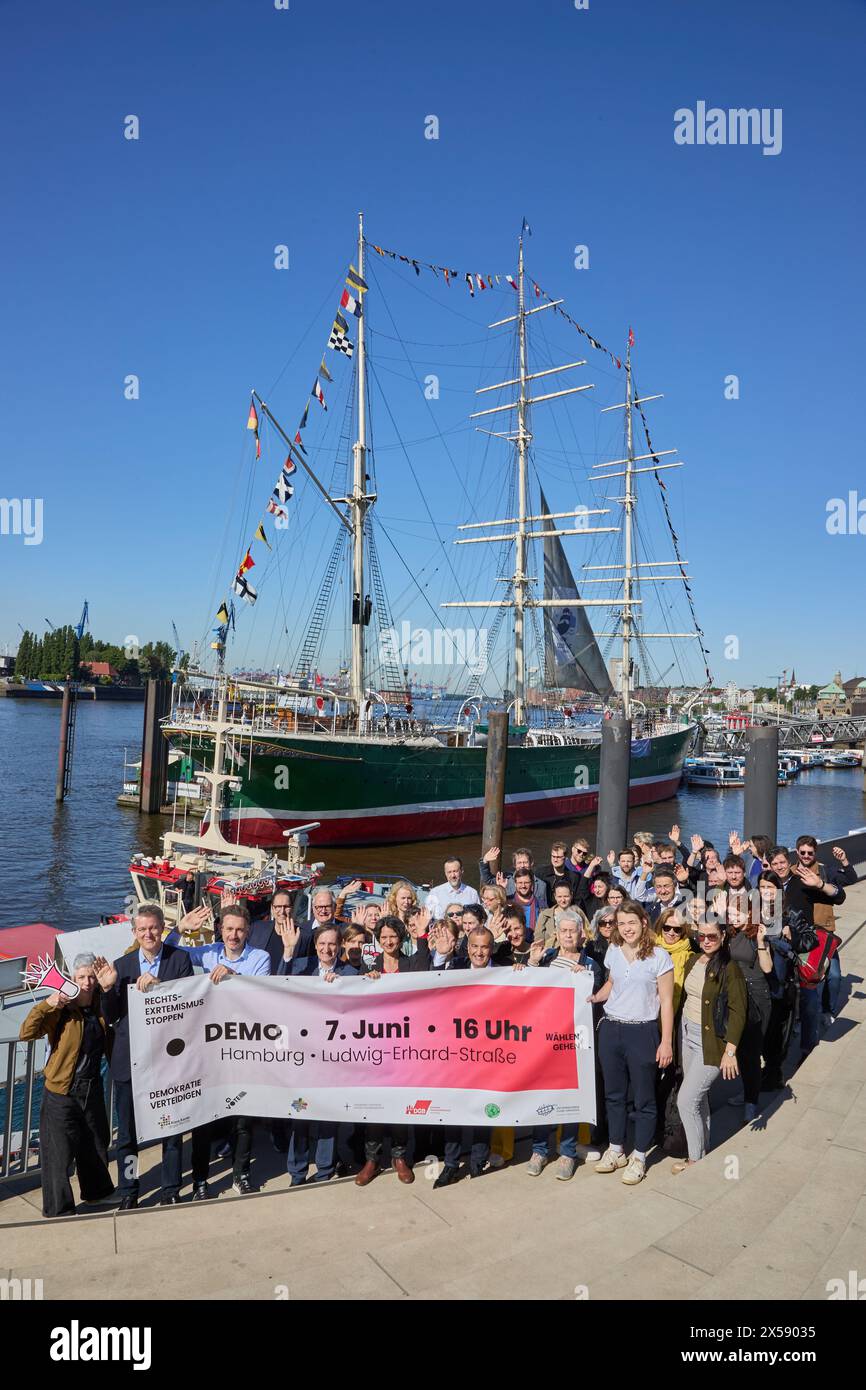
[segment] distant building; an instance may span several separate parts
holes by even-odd
[[[851,704],[842,683],[841,673],[837,672],[833,680],[819,690],[817,698],[817,709],[819,717],[847,716],[851,714]]]
[[[117,670],[107,662],[92,661],[79,663],[79,678],[94,680],[103,679],[116,680],[119,674]]]
[[[859,698],[863,698],[862,692],[866,687],[866,677],[860,676],[856,676],[842,682],[841,683],[847,698],[851,702],[860,691]]]
[[[623,682],[622,678],[623,670],[622,658],[613,658],[608,661],[608,673],[615,692],[621,696],[623,692]],[[640,673],[638,665],[631,660],[631,689],[636,690],[640,685]]]
[[[14,673],[16,659],[14,656],[0,655],[0,677],[12,676]]]
[[[862,718],[866,717],[866,679],[862,679],[855,687],[850,697],[851,711],[852,716]]]

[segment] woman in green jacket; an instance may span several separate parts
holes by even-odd
[[[724,928],[714,921],[701,923],[697,929],[699,952],[685,965],[681,1035],[683,1078],[678,1095],[677,1104],[687,1138],[688,1159],[673,1164],[672,1172],[679,1173],[705,1156],[709,1148],[710,1114],[708,1095],[711,1084],[720,1073],[728,1080],[739,1075],[736,1053],[747,1019],[747,997],[745,981],[738,965],[731,958]]]

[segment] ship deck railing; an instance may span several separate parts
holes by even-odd
[[[349,716],[318,717],[288,710],[264,713],[224,723],[223,728],[228,736],[242,740],[252,740],[280,735],[306,734],[362,741],[391,741],[395,739],[434,738],[439,740],[464,742],[472,736],[473,724],[436,725],[432,720],[396,714],[367,720],[361,731]],[[530,729],[525,737],[529,746],[584,746],[598,744],[601,725],[592,726]],[[165,732],[214,734],[218,723],[214,715],[181,711],[167,717],[161,722]],[[679,722],[639,717],[632,722],[632,739],[639,740],[683,731],[688,727]]]
[[[312,734],[345,738],[349,737],[363,741],[439,736],[457,732],[455,726],[445,727],[436,725],[431,721],[396,715],[367,721],[360,731],[354,720],[344,716],[325,718],[299,714],[287,709],[284,715],[271,713],[224,723],[223,728],[227,735],[243,740],[276,735]],[[217,729],[216,715],[211,716],[181,712],[162,719],[162,727],[166,732],[174,731],[185,734],[203,733],[212,734]],[[465,726],[461,732],[467,733]]]

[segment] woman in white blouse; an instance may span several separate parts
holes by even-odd
[[[673,969],[669,954],[655,945],[655,930],[643,906],[627,900],[618,910],[604,964],[609,977],[590,1002],[604,1005],[604,1016],[598,1030],[598,1049],[604,1084],[610,1146],[595,1166],[598,1173],[610,1173],[625,1168],[621,1181],[627,1185],[637,1185],[645,1176],[647,1150],[653,1141],[656,1125],[656,1073],[671,1064],[673,1025]],[[635,1122],[635,1147],[630,1159],[625,1156],[628,1087],[632,1087]]]

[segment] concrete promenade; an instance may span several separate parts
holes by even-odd
[[[39,1187],[32,1182],[0,1189],[0,1277],[42,1278],[45,1299],[238,1298],[606,1299],[620,1297],[627,1277],[630,1297],[706,1300],[827,1299],[827,1281],[866,1275],[866,1028],[866,882],[851,889],[839,917],[847,995],[843,1012],[783,1092],[772,1095],[755,1124],[739,1129],[742,1112],[725,1103],[736,1087],[718,1082],[714,1095],[713,1153],[699,1165],[675,1177],[668,1156],[652,1155],[646,1182],[632,1189],[582,1166],[569,1184],[556,1181],[551,1167],[538,1179],[527,1178],[522,1148],[514,1166],[435,1192],[420,1162],[414,1186],[402,1186],[389,1171],[362,1192],[351,1179],[291,1191],[263,1128],[257,1139],[254,1177],[263,1190],[250,1198],[232,1198],[225,1164],[213,1163],[218,1201],[88,1215],[48,1223],[41,1219]],[[143,1195],[153,1201],[155,1147],[143,1153]]]

